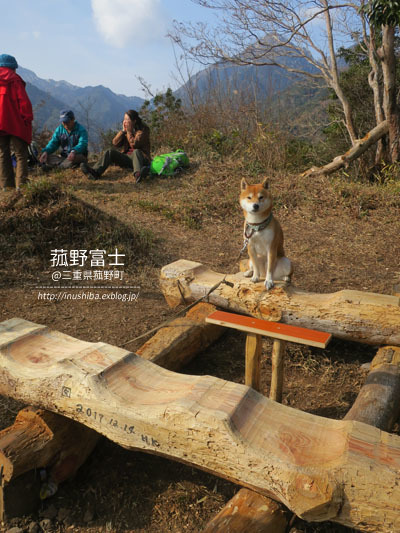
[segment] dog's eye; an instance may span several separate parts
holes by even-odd
[[[248,196],[247,199],[251,200],[252,198],[252,196]]]
[[[259,200],[262,200],[264,197],[263,196],[259,196]]]

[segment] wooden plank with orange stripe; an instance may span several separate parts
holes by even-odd
[[[252,317],[221,311],[215,311],[206,318],[206,322],[247,332],[246,347],[246,359],[245,384],[260,392],[260,369],[261,347],[261,336],[267,336],[274,339],[272,354],[272,372],[270,394],[271,399],[281,402],[282,398],[283,376],[283,366],[285,346],[286,341],[322,348],[326,347],[332,336],[328,333],[301,327],[263,320]]]

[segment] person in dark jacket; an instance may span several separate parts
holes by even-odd
[[[150,131],[148,126],[143,122],[136,110],[129,110],[125,113],[122,125],[122,130],[117,133],[112,142],[116,148],[106,150],[93,168],[86,163],[82,163],[80,168],[89,179],[99,179],[110,164],[115,164],[123,168],[132,169],[136,184],[148,175],[150,167]]]
[[[55,167],[66,169],[66,168],[77,167],[83,162],[87,161],[88,147],[88,135],[86,129],[76,121],[73,111],[69,110],[62,110],[60,113],[60,120],[61,124],[57,127],[52,137],[49,142],[43,150],[39,160],[44,166],[44,170]],[[53,153],[60,147],[62,152],[58,155]]]
[[[33,115],[31,103],[25,89],[25,83],[15,71],[18,67],[17,61],[13,56],[6,54],[0,54],[0,185],[3,190],[7,187],[15,187],[18,191],[21,185],[26,182],[28,173],[28,147],[32,140],[32,127]],[[14,175],[11,153],[11,147],[14,152],[16,160],[16,171]]]

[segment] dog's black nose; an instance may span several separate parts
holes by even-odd
[[[257,211],[259,208],[259,204],[255,203],[254,203],[252,207],[253,207],[253,211]]]

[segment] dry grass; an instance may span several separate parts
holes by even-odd
[[[159,267],[180,258],[203,262],[219,272],[235,272],[238,268],[238,254],[242,244],[242,216],[238,202],[239,184],[243,176],[256,183],[263,177],[249,160],[230,157],[211,159],[189,153],[192,165],[188,171],[168,179],[154,178],[135,185],[129,172],[111,167],[100,181],[88,181],[77,171],[65,171],[48,177],[48,186],[37,187],[38,198],[26,197],[17,201],[5,198],[0,216],[5,237],[0,241],[3,276],[12,276],[13,288],[5,281],[0,293],[5,303],[1,312],[1,320],[17,316],[47,325],[81,339],[121,345],[150,329],[172,315],[158,289]],[[381,185],[348,181],[343,177],[311,181],[271,169],[270,178],[276,213],[284,229],[287,254],[295,264],[294,285],[310,291],[329,292],[349,288],[388,293],[400,278],[400,251],[399,182],[387,180]],[[106,531],[124,533],[175,532],[198,531],[237,490],[236,486],[213,476],[162,458],[132,453],[104,440],[72,483],[64,484],[53,498],[43,505],[42,514],[52,506],[68,510],[68,521],[53,519],[53,531],[64,532],[70,525],[77,533]],[[141,294],[137,306],[129,307],[116,303],[107,305],[74,302],[53,304],[38,301],[36,293],[27,287],[25,263],[29,264],[34,276],[45,276],[43,262],[49,258],[49,247],[61,245],[83,247],[93,242],[113,245],[117,242],[133,251],[128,263],[128,280],[141,285]],[[325,351],[292,345],[288,347],[284,393],[284,404],[323,416],[342,418],[352,404],[365,378],[361,364],[373,358],[376,348],[334,340]],[[209,374],[238,382],[244,379],[244,335],[231,331],[184,370],[192,374]],[[343,533],[350,530],[329,523],[310,525],[297,520],[297,531],[315,533]],[[263,355],[262,391],[268,395],[271,345],[265,341]],[[10,402],[0,414],[4,426],[10,423],[10,416],[18,407]],[[62,227],[62,233],[52,232],[52,240],[44,238],[42,227]],[[83,519],[88,508],[93,518],[86,523]],[[35,517],[28,517],[22,525]]]
[[[143,268],[145,264],[151,262],[155,265],[156,249],[154,236],[150,230],[145,230],[105,214],[61,187],[54,179],[41,178],[28,184],[22,196],[8,195],[3,202],[0,214],[0,273],[8,284],[12,281],[22,281],[18,267],[23,270],[25,279],[49,268],[51,256],[50,250],[61,249],[71,250],[78,242],[81,249],[107,248],[112,250],[116,247],[125,256],[131,271]]]

